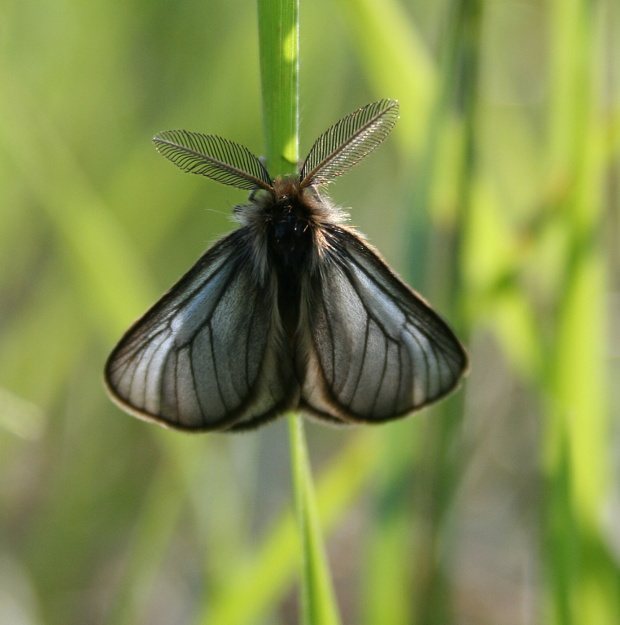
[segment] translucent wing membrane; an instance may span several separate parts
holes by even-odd
[[[246,190],[261,188],[269,190],[271,186],[270,176],[260,160],[245,147],[233,142],[214,135],[206,135],[180,130],[159,132],[153,139],[157,150],[184,171],[203,175],[222,183]]]
[[[399,117],[398,101],[385,99],[368,105],[352,113],[338,122],[317,139],[303,164],[300,175],[302,187],[321,185],[331,182],[335,178],[341,175],[375,149],[387,136]]]
[[[128,331],[111,355],[106,366],[106,383],[114,398],[122,407],[138,416],[180,429],[208,430],[245,428],[264,421],[289,408],[297,394],[297,386],[291,382],[292,366],[279,346],[283,344],[274,320],[275,285],[269,280],[259,289],[249,258],[249,246],[244,229],[239,229],[218,243],[148,312]]]
[[[334,227],[331,234],[332,250],[325,266],[315,305],[308,311],[311,343],[308,348],[307,371],[302,388],[302,405],[318,415],[342,421],[378,422],[402,416],[435,401],[454,389],[467,367],[467,354],[449,327],[429,306],[401,281],[364,241],[348,230]]]

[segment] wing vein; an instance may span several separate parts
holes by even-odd
[[[381,374],[374,396],[372,405],[371,412],[374,412],[377,402],[385,380],[385,376],[387,369],[388,338],[386,334],[383,334],[384,341],[385,347],[383,354],[383,362]]]
[[[222,404],[228,413],[229,409],[222,389],[220,377],[218,370],[216,358],[213,341],[212,339],[213,335],[211,321],[209,321],[208,326],[209,332],[211,339],[209,343],[211,353],[211,357],[214,364],[214,370],[216,382],[216,385]]]
[[[360,364],[356,379],[355,384],[352,390],[352,398],[348,405],[351,406],[353,402],[357,392],[364,367],[366,357],[368,342],[370,322],[370,318],[371,317],[367,316],[365,326],[364,341]]]

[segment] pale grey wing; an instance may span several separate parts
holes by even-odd
[[[314,285],[309,285],[308,301],[313,305],[307,309],[309,333],[304,346],[306,367],[302,395],[302,406],[318,416],[342,422],[379,422],[396,418],[421,408],[444,396],[455,388],[467,368],[466,352],[448,325],[415,293],[399,279],[369,245],[351,231],[340,227],[332,229],[328,239],[330,245],[321,276]]]
[[[261,285],[253,272],[251,250],[245,229],[239,229],[226,237],[209,250],[184,277],[127,332],[108,359],[105,375],[107,386],[113,398],[126,410],[137,416],[171,427],[190,430],[241,429],[257,425],[289,408],[296,388],[290,383],[291,367],[273,312],[275,285],[268,275]]]

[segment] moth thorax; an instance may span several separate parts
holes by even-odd
[[[300,269],[305,262],[312,247],[312,206],[304,196],[298,184],[290,182],[285,182],[275,187],[277,192],[269,211],[268,234],[268,244],[273,260],[283,268],[294,270]]]

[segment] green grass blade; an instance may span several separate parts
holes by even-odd
[[[550,202],[563,236],[567,252],[560,267],[555,296],[556,308],[555,342],[547,371],[551,401],[543,455],[548,481],[546,538],[548,543],[547,572],[550,589],[548,622],[563,625],[585,622],[600,625],[617,620],[618,602],[613,598],[613,590],[618,584],[618,566],[600,534],[601,513],[609,487],[611,465],[607,449],[610,426],[604,363],[606,326],[605,295],[606,284],[605,257],[601,252],[599,228],[603,203],[601,177],[604,168],[605,138],[597,129],[600,123],[596,110],[595,51],[593,44],[596,32],[591,3],[583,0],[554,4],[551,60],[552,74],[548,127],[549,131],[548,162],[550,178],[557,192]]]
[[[290,415],[289,420],[296,510],[303,553],[302,622],[306,625],[338,625],[340,621],[323,544],[316,500],[307,450],[302,417],[298,415]]]
[[[272,175],[280,175],[297,171],[299,135],[298,129],[299,107],[298,65],[299,45],[299,9],[298,0],[258,0],[260,58],[263,106],[263,120],[267,163]],[[302,605],[302,622],[306,625],[335,625],[340,621],[332,588],[328,564],[323,550],[322,539],[301,417],[292,415],[289,420],[291,448],[291,459],[297,518],[301,542],[303,564],[301,585]]]
[[[299,7],[298,0],[258,0],[258,15],[261,79],[263,108],[263,130],[265,141],[265,152],[268,170],[272,176],[296,172],[298,159],[299,79],[298,75],[299,57]]]
[[[197,622],[201,625],[244,625],[254,619],[259,618],[291,587],[291,578],[298,560],[299,538],[295,515],[289,511],[285,513],[274,523],[255,554],[248,557],[245,565],[238,569],[228,583],[212,596],[206,597],[204,607]],[[320,524],[328,532],[351,505],[379,469],[379,448],[370,432],[364,431],[353,436],[334,459],[321,473],[317,482],[317,504]]]

